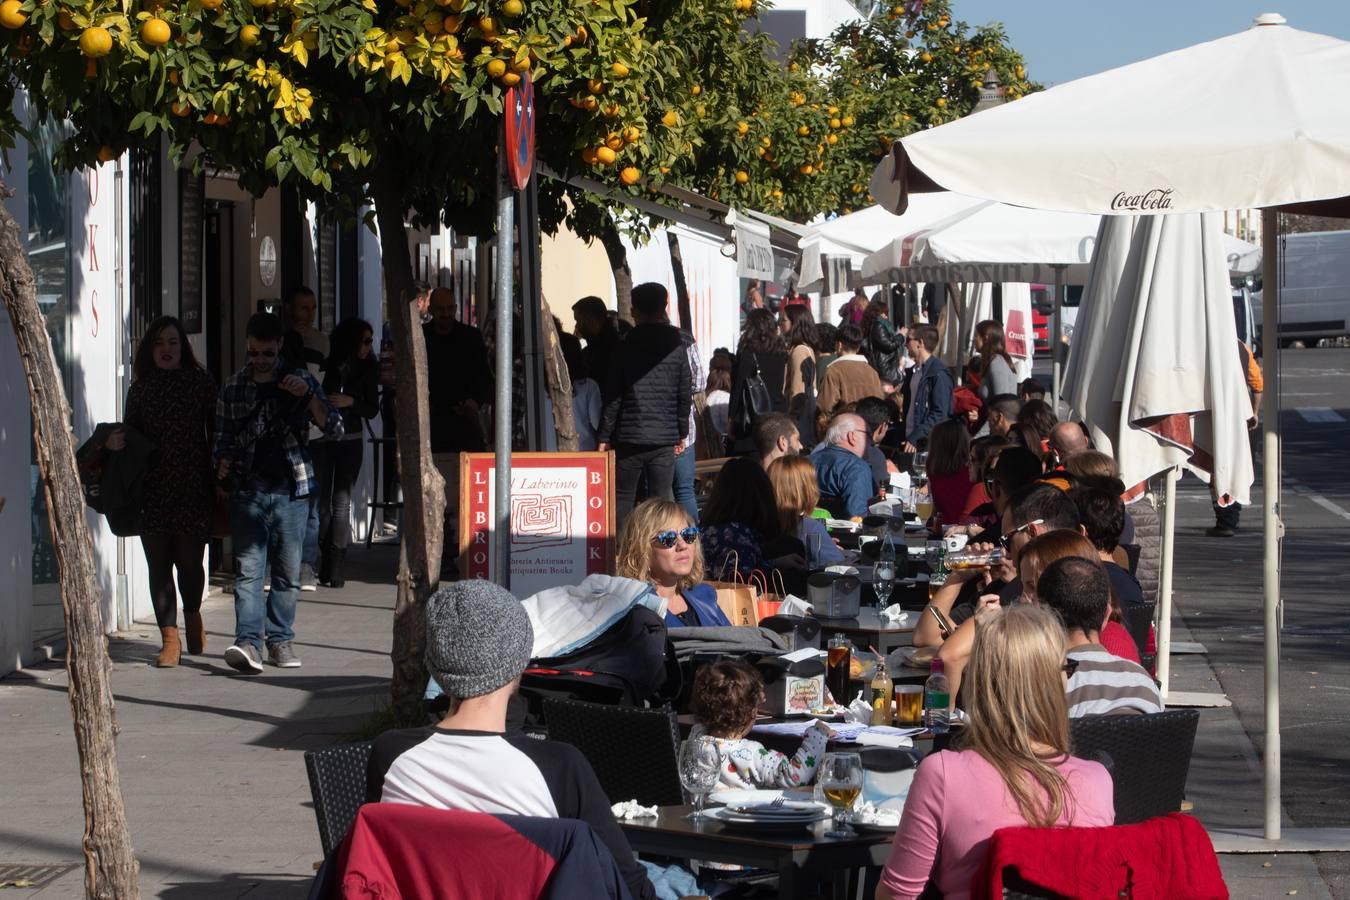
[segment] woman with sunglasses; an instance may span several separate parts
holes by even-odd
[[[649,583],[667,604],[665,618],[667,627],[702,626],[730,626],[730,622],[717,604],[715,588],[703,582],[704,564],[698,529],[682,506],[671,501],[652,498],[637,506],[625,521],[621,535],[616,567],[616,575]]]
[[[1000,828],[1029,825],[1035,827],[1100,827],[1115,823],[1112,778],[1102,765],[1071,756],[1067,713],[1064,629],[1051,612],[1031,606],[1016,606],[979,624],[968,669],[965,707],[969,723],[950,749],[931,754],[919,765],[875,897],[879,900],[918,898],[930,880],[946,900],[970,898],[974,877],[987,853],[989,839]]]
[[[379,365],[373,354],[373,330],[370,324],[358,318],[348,318],[337,324],[330,338],[330,353],[324,371],[323,388],[343,419],[343,435],[338,441],[332,441],[316,472],[320,493],[320,551],[319,582],[334,589],[345,586],[345,556],[351,540],[351,495],[362,464],[364,448],[364,422],[377,415]]]
[[[210,439],[216,404],[216,385],[209,374],[198,363],[180,321],[165,315],[152,322],[137,347],[133,362],[133,379],[125,404],[124,422],[155,447],[142,486],[141,545],[146,558],[152,602],[163,645],[155,663],[159,667],[176,667],[182,654],[177,624],[178,598],[181,594],[188,653],[204,653],[205,631],[200,610],[206,584],[203,557],[213,510]],[[119,427],[105,444],[110,451],[123,451],[127,435]]]

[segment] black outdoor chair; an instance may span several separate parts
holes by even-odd
[[[1092,759],[1102,754],[1110,758],[1117,825],[1132,824],[1179,810],[1184,793],[1199,716],[1198,709],[1179,709],[1144,715],[1113,715],[1080,717],[1069,720],[1074,756]]]
[[[635,799],[643,805],[677,805],[684,802],[678,774],[677,753],[679,730],[676,714],[670,707],[650,709],[604,705],[571,700],[545,699],[544,708],[550,739],[572,744],[587,758],[611,803]]]
[[[323,852],[326,857],[341,844],[365,801],[367,765],[373,742],[366,741],[333,746],[305,752],[304,756]]]
[[[1136,645],[1141,661],[1145,659],[1149,629],[1153,623],[1156,606],[1152,604],[1130,604],[1122,606],[1121,612],[1124,626],[1134,641]]]

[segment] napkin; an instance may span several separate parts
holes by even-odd
[[[779,615],[788,615],[803,616],[810,615],[813,611],[811,604],[796,595],[788,594],[781,602],[778,612]]]
[[[635,799],[612,804],[612,812],[615,818],[619,820],[653,817],[658,815],[657,806],[643,807]]]
[[[865,725],[870,724],[872,712],[872,708],[870,703],[864,696],[864,692],[860,691],[852,702],[848,705],[847,714],[851,720],[857,723]]]
[[[902,609],[898,603],[889,606],[880,612],[880,617],[896,627],[906,627],[911,624],[910,619],[911,613]]]
[[[874,728],[870,728],[860,732],[855,736],[854,741],[860,745],[884,747],[896,749],[901,748],[911,748],[913,744],[912,739],[904,733],[881,731]]]

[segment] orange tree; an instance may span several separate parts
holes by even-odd
[[[809,198],[818,210],[844,213],[873,202],[866,189],[874,167],[898,137],[970,114],[978,100],[985,73],[994,70],[1010,101],[1039,88],[1028,80],[1022,56],[1008,44],[1000,24],[972,27],[953,18],[948,0],[928,0],[918,16],[909,16],[903,3],[886,4],[868,20],[842,25],[826,40],[803,42],[794,48],[789,68],[817,73],[829,98],[822,171],[817,167],[819,192]]]
[[[446,221],[479,234],[490,230],[498,130],[504,91],[530,72],[539,88],[539,157],[557,169],[575,169],[577,146],[596,148],[597,177],[621,186],[620,159],[632,157],[620,124],[661,86],[654,44],[631,0],[6,0],[0,8],[0,37],[5,83],[27,86],[36,115],[65,120],[72,126],[57,159],[72,168],[111,158],[131,145],[155,149],[166,136],[174,160],[188,159],[237,172],[241,185],[255,193],[286,184],[330,209],[355,213],[367,204],[380,233],[385,290],[390,302],[400,381],[399,451],[405,489],[404,546],[408,558],[395,623],[394,700],[405,713],[415,712],[425,676],[421,662],[421,603],[438,582],[442,539],[443,482],[429,461],[424,350],[406,303],[413,276],[404,222]],[[616,130],[625,145],[611,148]]]

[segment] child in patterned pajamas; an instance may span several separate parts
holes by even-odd
[[[806,733],[802,744],[791,757],[746,738],[753,724],[757,709],[764,696],[764,684],[758,672],[744,662],[723,661],[706,666],[699,671],[695,680],[693,697],[697,723],[691,731],[690,740],[706,735],[716,743],[722,758],[722,770],[718,789],[763,789],[799,787],[811,783],[831,732],[822,722],[816,722]]]

